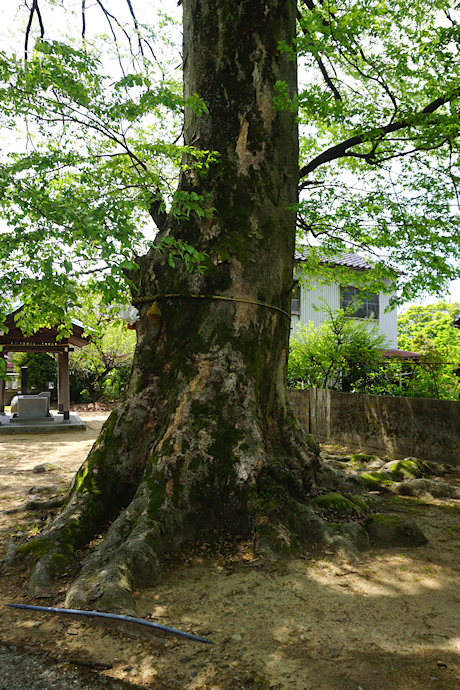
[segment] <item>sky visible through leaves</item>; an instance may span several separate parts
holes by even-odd
[[[78,33],[81,29],[80,0],[56,0],[54,10],[49,13],[49,5],[43,5],[46,10],[46,28],[50,34],[58,30],[60,39],[65,40],[67,35]],[[0,49],[7,50],[17,50],[22,48],[24,27],[27,16],[27,8],[23,5],[18,11],[17,3],[11,2],[3,5],[0,9]],[[181,10],[176,0],[151,0],[144,2],[133,0],[133,4],[139,23],[151,23],[157,20],[157,10],[164,12],[180,22]],[[109,37],[111,30],[101,10],[97,6],[96,0],[87,3],[87,37],[91,40],[95,34],[106,33]],[[125,0],[106,0],[105,6],[121,23],[130,21],[128,5]],[[445,300],[460,301],[460,279],[451,282],[450,295],[445,295]],[[3,147],[11,145],[13,133],[9,131],[0,142]],[[171,30],[176,43],[180,43],[180,26]],[[433,302],[434,298],[428,295],[423,299],[411,302],[415,304]],[[177,74],[180,79],[180,55],[177,53]],[[113,63],[107,62],[107,70],[116,69],[116,59]],[[300,81],[305,81],[305,75],[300,75]],[[18,138],[23,137],[22,133],[18,132]],[[34,45],[31,38],[31,47]]]

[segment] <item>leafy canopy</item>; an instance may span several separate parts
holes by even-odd
[[[412,306],[402,314],[398,316],[398,348],[422,354],[429,358],[440,357],[445,363],[449,363],[456,368],[460,365],[460,330],[454,327],[453,323],[460,315],[460,304],[443,301],[422,306]]]
[[[16,373],[20,373],[20,367],[28,367],[27,378],[27,386],[29,390],[35,389],[35,392],[47,391],[50,383],[56,385],[57,375],[57,370],[55,358],[51,355],[46,353],[32,352],[27,352],[16,355],[14,360]]]
[[[459,3],[448,0],[419,0],[415,3],[398,0],[325,0],[321,2],[303,0],[300,5],[298,52],[306,68],[297,104],[304,133],[301,142],[301,169],[300,234],[304,242],[321,246],[320,258],[347,250],[357,251],[373,258],[380,273],[402,290],[401,302],[421,292],[442,294],[449,280],[459,275],[460,241],[458,203],[459,172],[458,167],[460,69],[459,50],[460,44]],[[319,258],[313,257],[309,271],[317,268]]]
[[[460,393],[460,331],[453,327],[453,321],[460,313],[460,304],[440,302],[422,307],[411,307],[398,318],[398,344],[400,349],[420,353],[421,357],[415,360],[390,359],[383,357],[382,352],[388,346],[375,323],[358,321],[349,317],[353,310],[333,312],[325,305],[328,317],[319,328],[311,322],[307,325],[298,326],[291,337],[288,367],[288,377],[290,386],[306,388],[329,388],[349,392],[396,396],[458,400]]]
[[[145,56],[130,65],[128,73],[122,63],[122,74],[114,77],[112,67],[108,70],[110,46],[38,39],[26,59],[0,52],[1,127],[11,132],[0,159],[0,292],[11,302],[19,299],[26,304],[23,328],[33,328],[50,313],[55,323],[65,320],[67,311],[78,306],[78,286],[83,281],[102,294],[107,303],[117,298],[127,301],[128,273],[136,268],[136,256],[145,252],[152,243],[155,221],[158,225],[164,220],[167,207],[176,218],[188,217],[190,213],[205,214],[202,197],[197,193],[174,193],[177,172],[185,163],[199,170],[205,169],[213,155],[174,143],[185,106],[199,113],[206,112],[206,106],[196,94],[186,100],[181,96],[181,84]],[[191,271],[204,258],[192,246],[170,243],[158,246],[160,251],[167,251],[172,265],[175,259],[185,260]]]
[[[354,392],[377,395],[454,400],[458,401],[460,394],[460,384],[459,379],[451,365],[445,363],[440,357],[432,353],[415,360],[390,359],[367,373],[366,377],[355,380],[350,390]]]
[[[5,300],[23,300],[26,305],[23,327],[32,329],[48,318],[62,322],[79,301],[75,285],[85,281],[103,291],[106,302],[127,295],[128,273],[135,268],[137,256],[151,246],[155,227],[161,228],[168,212],[178,219],[214,213],[209,199],[176,191],[178,175],[183,165],[197,167],[198,177],[218,158],[216,152],[199,152],[181,145],[180,130],[184,107],[206,116],[207,106],[196,93],[185,102],[175,69],[180,59],[167,33],[165,17],[155,20],[155,28],[136,21],[133,2],[127,2],[133,22],[129,28],[104,11],[109,26],[106,42],[79,36],[52,40],[51,14],[75,5],[70,1],[34,0],[30,9],[23,5],[26,40],[26,59],[20,56],[24,35],[15,51],[0,52],[1,131],[8,134],[0,162],[0,288]],[[294,45],[281,45],[279,49],[300,62],[301,85],[297,96],[289,101],[284,84],[276,84],[275,106],[297,110],[301,127],[298,219],[300,240],[315,249],[305,264],[311,275],[325,270],[318,265],[325,257],[353,249],[374,259],[377,265],[371,279],[379,279],[381,289],[401,288],[402,301],[424,291],[442,293],[449,279],[459,276],[460,242],[458,205],[459,65],[459,3],[445,0],[419,0],[415,3],[399,0],[298,0],[298,35]],[[192,248],[173,244],[165,247],[172,266],[185,262],[192,271],[205,257]],[[88,26],[103,3],[87,8],[83,2],[83,26]]]
[[[96,402],[102,398],[113,400],[121,397],[126,387],[131,371],[136,338],[134,331],[125,329],[124,324],[112,319],[103,320],[99,322],[99,337],[95,336],[90,344],[80,350],[76,350],[70,355],[71,387],[71,393],[74,397],[78,394],[82,402]]]

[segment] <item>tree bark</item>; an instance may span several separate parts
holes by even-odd
[[[72,552],[112,521],[101,545],[87,558],[67,597],[67,605],[130,612],[134,611],[131,589],[154,582],[159,575],[158,555],[177,548],[209,526],[255,536],[259,549],[294,547],[297,540],[317,533],[319,524],[303,504],[314,479],[315,460],[286,400],[286,372],[295,233],[295,213],[290,207],[296,202],[298,178],[298,139],[295,113],[274,108],[275,82],[284,80],[292,96],[296,89],[296,65],[278,50],[280,40],[290,44],[295,36],[296,0],[184,0],[184,96],[200,94],[210,110],[200,118],[188,109],[185,118],[185,143],[201,152],[218,151],[218,159],[205,173],[184,165],[179,190],[205,196],[210,212],[204,219],[192,214],[183,220],[168,216],[157,242],[167,236],[183,239],[207,255],[205,271],[189,273],[183,265],[173,269],[155,247],[142,260],[135,278],[138,300],[155,294],[161,315],[146,316],[153,300],[142,302],[137,330],[138,341],[127,400],[112,413],[83,467],[78,472],[67,505],[48,532],[28,548],[39,560],[31,580],[32,589],[39,590],[57,568],[72,558]]]

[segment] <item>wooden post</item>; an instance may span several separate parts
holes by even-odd
[[[62,383],[64,378],[63,371],[63,353],[59,351],[58,356],[58,379],[57,383],[58,401],[58,413],[63,413],[63,398]]]
[[[70,416],[70,392],[69,369],[69,355],[67,347],[62,354],[62,377],[61,387],[62,397],[62,401],[64,420],[69,420]]]
[[[58,352],[58,413],[63,414],[64,421],[70,419],[70,392],[69,369],[69,353],[67,347],[64,352]]]
[[[23,395],[28,395],[28,367],[26,366],[22,366],[21,369],[21,385],[20,394]]]
[[[4,379],[0,379],[0,415],[4,416],[5,412],[5,400],[6,380]],[[3,353],[0,355],[3,360],[4,360],[5,364],[5,374],[6,372],[6,365],[7,367],[5,353]]]

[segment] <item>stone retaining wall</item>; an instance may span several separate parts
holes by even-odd
[[[293,410],[302,426],[319,441],[343,444],[369,453],[388,454],[396,458],[413,456],[428,460],[460,465],[460,402],[453,401],[340,393],[335,391],[318,389],[304,390],[289,389],[289,399]]]

